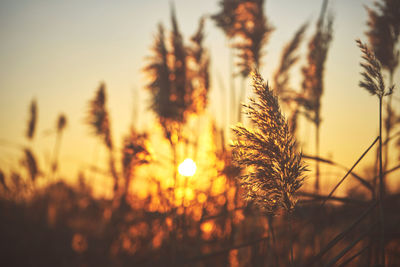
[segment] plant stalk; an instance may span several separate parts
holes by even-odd
[[[318,121],[316,124],[316,155],[318,159],[320,156],[320,125]],[[316,161],[316,174],[315,189],[316,193],[318,193],[320,188],[320,168],[319,161]],[[317,118],[319,121],[319,114]]]
[[[384,177],[383,179],[385,179],[385,173],[389,165],[389,146],[388,142],[390,138],[390,134],[393,126],[392,123],[392,116],[393,118],[392,109],[392,98],[393,94],[388,95],[387,110],[387,115],[386,113],[387,119],[387,123],[385,124],[386,138],[384,143],[385,147],[383,148],[384,150],[385,159],[383,163],[383,167]],[[389,85],[392,86],[393,84],[393,70],[391,70],[389,74]],[[384,193],[386,193],[386,184],[384,184]]]
[[[290,266],[293,266],[294,262],[293,249],[293,234],[292,221],[293,223],[292,216],[293,216],[292,213],[290,213],[288,214],[289,220],[289,232],[290,238],[289,236],[290,240]]]
[[[382,103],[383,98],[381,95],[379,98],[379,181],[380,179],[379,188],[379,225],[380,233],[379,248],[380,262],[384,267],[385,265],[385,255],[384,232],[384,214],[383,210],[384,190],[383,172],[382,155]]]

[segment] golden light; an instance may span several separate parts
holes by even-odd
[[[181,175],[189,177],[189,176],[193,176],[195,174],[196,170],[197,169],[196,164],[192,159],[188,158],[187,158],[179,165],[178,170],[178,171]]]

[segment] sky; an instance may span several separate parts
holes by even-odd
[[[32,146],[40,156],[43,165],[48,165],[55,141],[54,127],[59,113],[65,113],[68,119],[68,125],[64,134],[60,158],[60,172],[65,176],[75,176],[84,165],[92,162],[101,151],[98,140],[92,136],[89,128],[85,123],[88,102],[93,96],[100,83],[105,81],[109,100],[108,104],[115,144],[120,145],[133,120],[140,129],[153,129],[154,117],[148,110],[150,99],[144,88],[148,82],[143,72],[151,53],[150,48],[154,41],[158,23],[162,23],[170,30],[170,0],[117,0],[113,1],[97,0],[78,1],[42,0],[0,0],[0,166],[8,172],[18,164],[21,152],[17,145]],[[325,87],[322,103],[321,154],[350,167],[378,135],[378,101],[357,85],[360,79],[360,53],[355,43],[356,38],[368,41],[365,35],[367,16],[364,6],[371,6],[372,0],[336,0],[330,1],[329,8],[335,16],[334,35],[326,64]],[[278,65],[283,45],[287,43],[301,24],[310,22],[301,51],[305,51],[307,42],[312,34],[322,0],[268,0],[264,7],[270,23],[276,28],[265,48],[260,72],[266,80],[270,79]],[[206,34],[205,45],[209,50],[211,57],[210,69],[212,86],[208,114],[220,123],[223,112],[220,107],[222,102],[220,77],[226,88],[230,83],[229,68],[231,51],[224,35],[209,19],[206,24]],[[218,0],[174,0],[180,29],[187,40],[196,30],[200,16],[218,13]],[[34,98],[38,101],[39,114],[37,135],[32,143],[28,143],[25,139],[29,103]],[[313,154],[313,126],[304,123],[300,130],[303,153]],[[298,89],[301,82],[300,67],[305,62],[303,53],[299,65],[292,71],[291,84]],[[399,68],[395,74],[394,82],[400,84]],[[395,94],[395,106],[398,111],[399,95],[398,90]],[[373,153],[365,158],[365,165],[374,158]],[[250,81],[246,81],[246,90],[251,91]]]

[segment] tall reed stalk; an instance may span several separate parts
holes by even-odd
[[[150,82],[147,86],[152,96],[152,102],[151,107],[158,117],[159,122],[163,129],[165,137],[170,144],[172,157],[174,186],[176,186],[178,162],[178,143],[182,138],[182,129],[185,125],[190,115],[198,115],[204,111],[208,101],[208,93],[210,86],[209,71],[209,58],[207,50],[203,47],[204,31],[204,18],[200,18],[199,27],[195,33],[191,38],[191,45],[187,46],[184,42],[183,37],[179,29],[174,7],[172,5],[171,12],[171,20],[172,28],[169,46],[166,41],[164,27],[160,24],[156,38],[152,49],[153,55],[150,59],[150,63],[145,67],[145,71],[150,77]]]
[[[109,113],[106,105],[107,101],[106,91],[106,87],[104,83],[101,83],[96,93],[94,98],[89,102],[89,108],[87,116],[86,121],[93,131],[95,135],[99,137],[107,148],[109,156],[108,161],[109,169],[112,176],[114,180],[114,184],[113,189],[115,195],[117,194],[119,177],[115,165],[115,161],[113,153],[113,142],[111,132],[111,128],[110,124]]]
[[[393,94],[394,85],[387,87],[386,89],[381,70],[381,64],[370,48],[359,40],[356,40],[357,44],[362,52],[362,57],[365,62],[359,63],[363,69],[362,75],[363,79],[359,84],[359,86],[367,90],[371,95],[377,95],[379,102],[379,193],[378,197],[379,205],[379,227],[380,231],[379,252],[379,263],[383,266],[385,266],[385,251],[384,228],[384,179],[382,159],[382,111],[383,97]]]
[[[67,119],[65,115],[64,114],[60,114],[57,120],[56,129],[56,141],[54,147],[53,156],[50,168],[50,179],[55,174],[58,168],[58,159],[60,151],[62,136],[63,131],[65,128],[67,124]]]
[[[31,102],[29,110],[29,116],[28,125],[26,133],[26,138],[27,136],[28,140],[32,140],[34,136],[37,123],[38,111],[37,103],[36,99],[33,99]]]
[[[369,28],[366,34],[373,50],[383,69],[386,70],[389,75],[389,86],[393,86],[393,76],[399,62],[399,56],[400,50],[396,46],[399,40],[400,32],[400,2],[396,0],[382,0],[378,1],[374,1],[374,8],[366,7],[368,14],[368,20],[367,24]],[[389,140],[391,132],[395,125],[395,113],[392,104],[392,95],[389,95],[387,103],[382,103],[382,107],[386,110],[386,117],[384,120],[384,128],[386,136],[383,151],[384,155],[383,162],[383,171],[385,172],[389,165],[390,160],[388,139]],[[385,175],[383,179],[384,185],[384,192],[386,189]]]
[[[308,46],[307,66],[303,67],[302,70],[304,78],[302,85],[303,89],[303,94],[298,99],[299,104],[305,109],[304,115],[315,125],[315,146],[316,156],[319,157],[320,151],[320,128],[322,119],[321,116],[321,100],[324,90],[324,84],[323,82],[326,58],[332,38],[333,24],[333,19],[332,15],[328,15],[326,19],[325,17],[328,1],[324,0],[319,18],[316,25],[316,31],[309,43]],[[320,188],[320,165],[318,160],[315,164],[316,173],[315,186],[315,191],[318,192]]]
[[[246,89],[245,85],[246,79],[250,74],[252,69],[259,69],[261,65],[261,59],[264,54],[262,50],[268,40],[271,33],[274,29],[270,24],[264,12],[264,0],[220,0],[221,11],[217,14],[213,15],[212,19],[216,22],[217,26],[223,30],[229,40],[234,40],[232,46],[238,53],[239,60],[237,63],[241,77],[241,84],[235,105],[237,108],[237,121],[242,122],[242,107],[241,103],[245,100]],[[232,97],[236,98],[233,92]],[[236,90],[232,86],[231,90]],[[232,69],[232,61],[230,66]]]
[[[239,124],[233,130],[236,135],[236,139],[233,145],[233,152],[234,160],[238,166],[247,169],[247,173],[238,178],[246,191],[246,198],[256,204],[268,214],[276,214],[281,208],[288,213],[292,212],[297,201],[295,194],[302,184],[304,179],[303,173],[307,170],[300,155],[296,150],[295,141],[290,131],[286,120],[281,112],[277,97],[273,93],[273,92],[258,73],[253,73],[253,88],[258,99],[250,99],[250,105],[244,105],[246,113],[256,127],[255,129],[248,128]],[[293,262],[293,252],[291,247],[290,257],[290,262]]]

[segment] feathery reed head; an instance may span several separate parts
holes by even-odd
[[[368,23],[369,29],[366,34],[373,49],[376,57],[381,63],[383,68],[385,68],[392,73],[398,64],[399,60],[400,51],[396,49],[396,44],[399,38],[400,32],[400,1],[396,0],[382,0],[381,2],[375,1],[374,4],[377,10],[367,7],[366,7],[368,14]]]
[[[304,36],[305,31],[309,25],[306,23],[302,25],[298,29],[290,42],[286,44],[282,52],[281,59],[279,66],[274,75],[274,89],[277,95],[281,96],[281,94],[290,91],[288,87],[289,78],[289,74],[290,68],[299,60],[299,56],[295,54]]]
[[[160,120],[169,119],[175,120],[178,116],[178,111],[176,105],[172,104],[175,97],[172,93],[172,85],[170,80],[173,76],[168,65],[169,52],[165,42],[165,38],[164,27],[160,24],[158,28],[158,33],[155,39],[155,43],[152,49],[155,55],[151,57],[151,63],[143,70],[148,73],[152,80],[147,86],[152,95],[152,102],[151,107],[155,113],[159,116]]]
[[[133,129],[131,129],[131,134],[124,139],[123,147],[123,151],[122,163],[125,177],[128,178],[131,174],[135,167],[140,165],[147,164],[151,161],[151,155],[148,142],[148,137],[147,133],[138,133]]]
[[[170,66],[172,75],[170,78],[172,81],[172,92],[175,104],[178,109],[178,121],[184,122],[186,118],[185,116],[186,108],[186,101],[188,90],[187,67],[187,50],[184,45],[184,41],[179,29],[174,8],[172,6],[171,13],[172,30],[171,37],[171,48],[172,46],[171,57],[172,61]]]
[[[95,135],[100,136],[104,141],[107,147],[110,149],[112,148],[112,140],[111,135],[109,118],[108,111],[106,107],[106,99],[105,84],[101,83],[97,91],[95,96],[89,103],[89,111],[86,119],[87,123],[91,126],[94,131]]]
[[[234,25],[236,20],[236,9],[238,5],[241,0],[221,0],[219,3],[221,10],[219,13],[212,16],[211,17],[215,22],[217,26],[217,27],[221,28],[224,32],[229,38],[233,37],[235,33],[235,29]]]
[[[267,41],[270,34],[273,30],[273,27],[268,23],[267,18],[264,13],[264,0],[223,0],[219,3],[222,9],[218,14],[212,16],[218,27],[222,28],[226,35],[230,38],[238,37],[242,40],[232,45],[239,51],[240,62],[238,64],[241,73],[244,77],[248,76],[253,68],[259,68],[262,55],[262,47]]]
[[[63,131],[63,129],[66,127],[67,123],[67,119],[65,115],[64,114],[60,114],[57,121],[57,130],[59,133]]]
[[[195,45],[197,49],[193,51],[193,56],[195,57],[196,61],[200,61],[203,54],[204,48],[203,50],[202,44],[205,36],[204,35],[204,28],[205,22],[205,18],[204,16],[200,18],[198,28],[194,35],[191,38],[191,40]]]
[[[205,109],[207,102],[207,97],[210,82],[208,69],[209,67],[209,57],[207,51],[203,46],[204,32],[204,17],[200,21],[199,28],[191,39],[192,43],[190,46],[185,46],[178,25],[174,9],[172,8],[171,14],[172,28],[171,38],[169,39],[170,45],[168,47],[165,39],[164,29],[161,24],[152,49],[154,55],[150,58],[151,62],[145,67],[144,71],[149,74],[151,81],[147,86],[151,93],[152,97],[152,102],[151,107],[158,117],[159,121],[163,128],[165,136],[169,139],[173,133],[179,131],[179,127],[186,122],[189,115],[197,115]]]
[[[4,189],[4,190],[8,191],[9,190],[7,184],[5,182],[5,177],[4,173],[0,170],[0,183]]]
[[[289,212],[293,209],[297,201],[294,194],[302,185],[304,178],[303,174],[306,169],[302,160],[301,154],[297,153],[295,147],[295,140],[291,134],[287,123],[281,112],[277,97],[273,93],[267,84],[265,84],[259,73],[253,74],[253,87],[258,99],[250,99],[250,104],[245,106],[247,114],[257,128],[255,129],[250,129],[240,125],[233,129],[237,137],[233,145],[233,152],[234,160],[238,166],[248,169],[248,173],[239,178],[247,193],[247,199],[253,201],[270,214],[274,214],[278,209],[282,208]]]
[[[33,153],[29,148],[26,148],[24,149],[25,157],[24,163],[27,168],[29,175],[32,181],[36,181],[35,180],[39,174],[39,170],[36,159]]]
[[[292,39],[285,46],[282,52],[281,59],[279,66],[276,71],[273,78],[273,84],[274,92],[278,95],[280,99],[283,103],[288,105],[292,105],[292,111],[288,118],[290,129],[292,134],[295,135],[297,128],[297,122],[299,111],[298,103],[295,101],[297,93],[289,87],[290,70],[298,60],[299,56],[295,54],[304,36],[304,34],[308,26],[308,23],[305,23],[296,31]]]
[[[206,108],[208,101],[208,94],[210,86],[209,68],[210,62],[210,58],[208,52],[208,50],[204,48],[203,44],[204,36],[204,28],[205,18],[201,17],[198,28],[195,34],[191,38],[192,46],[187,47],[188,53],[188,57],[187,62],[191,67],[187,69],[187,75],[189,83],[188,96],[186,99],[189,114],[199,114],[203,112]]]
[[[241,70],[241,74],[244,76],[248,76],[253,68],[258,69],[260,66],[261,58],[263,54],[262,48],[267,41],[274,28],[269,24],[267,18],[264,13],[264,0],[248,0],[246,1],[241,1],[237,7],[236,12],[236,16],[237,16],[235,25],[236,31],[238,36],[242,37],[244,43],[238,43],[233,46],[239,50],[239,56],[241,60],[238,65]]]
[[[29,140],[33,139],[37,122],[37,112],[38,114],[37,107],[37,103],[35,99],[34,98],[31,102],[29,110],[30,116],[28,123],[27,133],[26,135]]]
[[[333,15],[328,15],[326,23],[325,22],[323,14],[316,24],[316,31],[309,43],[308,48],[309,50],[307,59],[308,65],[302,68],[303,78],[302,86],[303,90],[303,95],[297,99],[300,105],[306,110],[305,115],[307,118],[316,124],[319,124],[321,119],[320,116],[321,98],[323,94],[323,76],[328,52],[331,40],[332,40],[333,24]]]
[[[380,99],[384,96],[392,94],[394,86],[389,87],[386,91],[384,81],[381,70],[381,65],[379,61],[376,57],[374,53],[367,45],[362,43],[359,39],[355,41],[361,50],[364,61],[360,64],[364,71],[361,74],[363,78],[363,81],[360,81],[359,86],[365,89],[372,95],[377,95]]]
[[[16,172],[12,172],[10,176],[11,176],[11,180],[14,188],[18,193],[21,190],[24,185],[22,178],[20,174]]]

